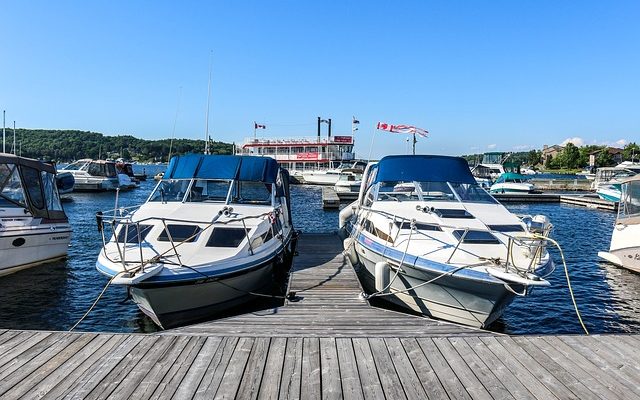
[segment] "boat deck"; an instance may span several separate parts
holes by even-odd
[[[374,308],[358,298],[360,288],[350,265],[339,253],[339,239],[330,235],[302,235],[290,285],[299,299],[270,310],[153,334],[106,334],[0,330],[0,397],[4,399],[65,398],[286,399],[552,399],[640,399],[640,337],[636,335],[552,336],[531,336],[511,337]]]

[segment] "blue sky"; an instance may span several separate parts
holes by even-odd
[[[214,139],[239,142],[253,134],[253,120],[267,125],[261,136],[283,137],[316,135],[316,116],[333,119],[333,134],[349,134],[352,115],[362,121],[356,137],[357,155],[367,157],[377,121],[414,125],[430,130],[430,137],[418,142],[419,153],[458,154],[496,150],[526,150],[571,139],[578,144],[640,142],[640,2],[564,1],[232,1],[153,2],[133,1],[3,1],[0,29],[0,108],[7,111],[7,126],[38,128],[91,130],[109,135],[128,134],[150,139],[171,137],[177,111],[175,137],[204,138],[210,55],[213,51],[210,132]],[[377,131],[372,156],[407,152],[405,137]]]

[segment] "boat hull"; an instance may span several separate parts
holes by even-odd
[[[65,257],[66,257],[71,235],[70,229],[51,230],[49,226],[35,231],[31,229],[19,230],[12,229],[11,232],[4,232],[0,233],[0,276],[16,272],[23,269]]]
[[[515,294],[505,288],[504,284],[499,282],[490,282],[458,277],[454,275],[441,278],[431,284],[421,286],[407,293],[398,293],[379,297],[382,299],[412,311],[431,317],[480,328],[485,328],[501,316],[505,308],[513,301]],[[402,272],[392,283],[390,292],[398,292],[421,284],[442,274],[440,271],[428,271],[405,264]],[[380,255],[368,249],[363,249],[360,244],[356,244],[358,251],[358,259],[362,265],[359,272],[364,288],[370,293],[375,292],[375,263],[387,260]],[[520,285],[511,284],[511,288],[515,291],[521,292],[524,288]],[[392,270],[391,277],[396,273]]]
[[[132,286],[130,290],[131,296],[142,312],[149,316],[156,324],[165,329],[204,319],[233,307],[247,302],[256,298],[246,292],[259,292],[272,285],[273,267],[275,262],[271,261],[240,275],[220,279],[195,281],[173,285],[164,285],[160,286],[148,285]]]
[[[304,181],[305,184],[320,185],[335,185],[340,177],[339,173],[328,173],[320,171],[316,172],[308,172],[310,173],[305,172],[303,175]]]

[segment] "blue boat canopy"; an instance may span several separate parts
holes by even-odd
[[[377,165],[377,173],[374,182],[393,181],[443,182],[472,184],[476,184],[476,180],[471,173],[466,160],[459,157],[455,157],[435,155],[398,155],[394,156],[387,156],[381,159]]]
[[[194,178],[203,179],[222,179],[263,182],[266,183],[275,183],[277,176],[279,167],[277,161],[268,157],[217,155],[188,154],[188,155],[172,157],[163,179],[190,179]]]

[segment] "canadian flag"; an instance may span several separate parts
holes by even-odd
[[[397,125],[389,124],[382,122],[378,122],[377,127],[378,130],[382,130],[391,132],[396,133],[413,134],[417,134],[423,137],[427,137],[429,132],[427,130],[413,126],[407,125]]]

